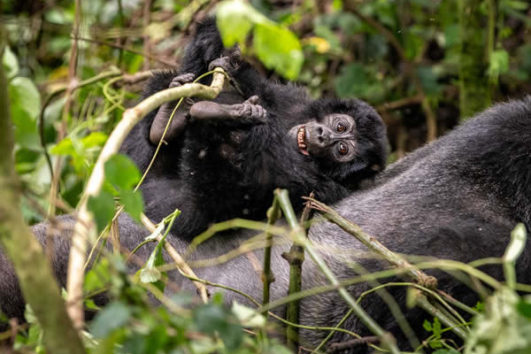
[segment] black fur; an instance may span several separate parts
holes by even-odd
[[[257,94],[261,104],[268,112],[267,122],[263,124],[245,125],[231,122],[189,121],[181,140],[164,147],[142,187],[146,204],[146,215],[158,221],[178,207],[183,212],[176,221],[174,229],[182,238],[194,237],[211,223],[238,217],[262,219],[271,203],[274,188],[288,188],[296,210],[302,207],[301,197],[314,191],[318,199],[330,203],[337,201],[359,186],[362,180],[370,179],[386,165],[387,143],[385,127],[381,118],[368,104],[358,100],[337,100],[333,99],[311,100],[303,89],[292,85],[279,84],[263,79],[247,62],[241,62],[231,75],[243,93],[243,100]],[[324,116],[331,113],[346,113],[355,119],[357,130],[357,157],[353,161],[340,164],[303,155],[298,150],[293,138],[288,138],[288,132],[293,126],[313,120],[321,121]],[[223,47],[213,20],[209,20],[198,29],[198,33],[188,48],[180,72],[191,72],[197,75],[207,68],[210,61],[227,53]],[[154,113],[151,113],[126,139],[122,151],[129,155],[143,171],[146,167],[155,148],[149,141],[148,136]],[[148,85],[145,97],[166,87],[176,73],[158,73]],[[217,101],[227,103],[222,95]]]

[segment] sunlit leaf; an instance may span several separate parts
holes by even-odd
[[[247,3],[240,1],[224,1],[217,7],[216,18],[217,25],[220,32],[223,43],[226,47],[230,47],[237,43],[245,43],[248,33],[252,28],[254,22],[252,18],[253,14],[257,12]]]
[[[503,50],[496,50],[491,53],[489,64],[488,75],[492,78],[496,78],[500,75],[508,71],[509,67],[509,55],[507,51]]]
[[[128,190],[121,190],[119,193],[121,203],[124,207],[126,212],[133,218],[138,221],[140,221],[140,216],[144,209],[142,194],[138,191]]]
[[[88,293],[102,289],[109,284],[110,280],[110,276],[109,263],[107,258],[103,258],[97,263],[89,270],[85,276],[85,280],[83,284],[84,291]]]
[[[295,79],[299,74],[304,58],[302,52],[300,43],[296,36],[288,30],[272,23],[260,23],[255,25],[253,47],[258,57],[267,67],[275,70],[284,76],[289,79]]]
[[[92,212],[94,217],[95,222],[97,226],[98,232],[101,232],[111,220],[113,218],[115,210],[114,205],[114,200],[112,195],[104,191],[100,191],[99,195],[95,197],[94,196],[90,196],[87,203],[88,210]]]
[[[19,67],[18,62],[16,57],[9,47],[7,45],[4,50],[3,59],[3,65],[5,72],[6,77],[9,79],[13,78],[18,72],[19,71]]]
[[[140,179],[141,175],[137,167],[129,157],[121,154],[117,154],[113,156],[106,162],[104,167],[106,179],[113,185],[118,188],[125,190],[129,190],[136,185],[136,184]]]

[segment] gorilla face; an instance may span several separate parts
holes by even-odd
[[[306,123],[295,126],[289,131],[290,138],[294,140],[298,149],[301,154],[322,159],[326,159],[338,163],[343,163],[352,161],[356,156],[356,150],[357,146],[356,141],[357,136],[356,131],[356,124],[354,118],[346,114],[333,113],[325,116],[321,121],[311,120]]]

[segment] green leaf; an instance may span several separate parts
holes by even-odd
[[[491,53],[490,58],[488,72],[489,77],[496,79],[502,74],[509,70],[509,55],[507,51],[503,50],[496,50]]]
[[[85,148],[102,147],[105,143],[108,137],[105,133],[101,132],[92,132],[84,138],[83,137],[81,141]]]
[[[240,345],[243,339],[243,333],[242,328],[233,314],[220,304],[209,303],[197,308],[193,312],[193,319],[199,331],[212,335],[217,333],[224,343],[228,352],[237,349]]]
[[[235,301],[232,305],[231,311],[238,319],[243,326],[247,328],[261,328],[265,326],[266,322],[265,317],[253,309],[240,304]]]
[[[138,221],[140,221],[140,216],[144,209],[143,199],[140,191],[126,190],[119,191],[120,201],[124,207],[126,212],[133,218]]]
[[[40,107],[41,103],[40,99],[40,95],[37,88],[33,82],[29,78],[23,77],[15,77],[10,83],[9,91],[11,103],[17,105],[29,115],[32,119],[36,119],[40,112]]]
[[[442,90],[441,86],[437,82],[437,76],[431,67],[422,66],[417,68],[417,73],[420,80],[421,84],[425,91],[427,95],[431,96],[439,94]]]
[[[99,262],[90,269],[85,276],[85,280],[83,285],[84,291],[88,293],[103,289],[103,288],[109,284],[110,280],[110,274],[109,263],[107,258],[102,258]]]
[[[434,350],[433,354],[460,354],[457,350],[453,349],[439,349],[435,351]]]
[[[514,229],[511,233],[511,240],[504,254],[503,259],[503,265],[504,273],[508,287],[514,288],[516,283],[516,276],[515,263],[518,258],[522,253],[526,245],[526,238],[527,240],[526,229],[523,223],[519,223]]]
[[[503,259],[504,262],[509,262],[514,263],[519,257],[522,253],[526,245],[526,229],[523,223],[519,223],[514,229],[511,233],[511,240],[504,254]]]
[[[527,300],[520,300],[517,304],[517,310],[519,314],[527,318],[531,319],[531,301]]]
[[[131,316],[131,310],[127,305],[121,302],[115,302],[110,304],[97,314],[95,318],[90,325],[90,329],[93,336],[97,338],[103,338],[108,336],[113,330],[120,328],[126,324]]]
[[[431,332],[432,332],[433,329],[432,328],[431,322],[427,320],[424,320],[423,325],[423,327],[426,331]]]
[[[74,155],[76,152],[73,145],[71,138],[65,138],[58,143],[50,149],[50,153],[57,155]]]
[[[292,32],[273,23],[259,23],[255,25],[253,47],[259,59],[264,63],[266,67],[273,69],[290,80],[296,79],[298,76],[303,63],[304,59],[300,43],[298,39]]]
[[[22,77],[15,77],[9,84],[9,91],[12,119],[15,126],[15,141],[21,146],[29,149],[40,150],[41,148],[39,143],[40,139],[38,134],[37,125],[37,118],[40,111],[40,96],[38,90],[30,79]]]
[[[149,267],[145,266],[147,267],[142,268],[139,273],[139,277],[142,283],[154,283],[160,280],[162,275],[161,274],[161,273],[157,268],[153,267]]]
[[[502,287],[491,296],[486,299],[485,312],[476,316],[473,321],[473,326],[466,340],[464,354],[490,353],[503,354],[526,354],[531,352],[531,319],[525,315],[529,309],[518,295],[517,293],[506,287]]]
[[[19,67],[17,59],[13,52],[12,52],[8,46],[6,46],[4,50],[3,61],[3,65],[5,72],[7,78],[10,79],[14,77],[18,72],[19,71]]]
[[[147,261],[145,265],[140,271],[139,276],[140,274],[140,280],[145,283],[152,283],[157,281],[161,279],[161,274],[157,267],[163,265],[164,261],[162,255],[162,247],[165,241],[161,240],[154,249]]]
[[[107,161],[106,162],[104,167],[106,179],[114,186],[119,189],[126,190],[130,190],[137,184],[140,179],[141,175],[137,167],[129,157],[121,154],[116,154]]]
[[[261,15],[253,8],[248,4],[241,1],[224,1],[217,6],[216,17],[216,21],[223,43],[226,47],[230,47],[238,43],[245,43],[248,34],[254,25],[253,16],[256,20]]]
[[[139,276],[141,281],[145,283],[155,283],[154,285],[162,291],[164,291],[165,283],[161,281],[163,274],[156,268],[164,264],[164,260],[162,254],[162,250],[167,232],[155,247],[151,254],[146,263],[139,272]],[[158,229],[154,232],[158,232],[160,226],[165,224],[162,221],[157,228]],[[151,239],[152,235],[145,239]]]
[[[365,90],[369,84],[367,75],[365,69],[363,65],[358,63],[353,63],[342,68],[340,76],[336,78],[335,83],[335,88],[338,95],[342,98],[348,98],[362,96]]]
[[[90,196],[87,203],[88,210],[92,212],[97,226],[98,232],[101,232],[112,219],[114,215],[115,210],[114,205],[114,200],[112,195],[104,191],[100,191],[99,195],[95,197]]]

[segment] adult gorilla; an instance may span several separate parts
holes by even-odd
[[[498,105],[470,120],[446,136],[399,161],[380,174],[375,186],[368,190],[356,192],[336,205],[335,209],[344,217],[356,223],[394,252],[457,260],[467,262],[481,258],[502,256],[510,238],[510,232],[518,222],[523,222],[529,231],[531,224],[531,95],[527,98]],[[308,235],[313,242],[331,251],[324,255],[330,267],[339,278],[356,277],[356,273],[347,263],[349,258],[372,272],[386,267],[386,263],[358,256],[367,249],[334,224],[324,222],[313,225]],[[261,299],[261,282],[244,256],[223,265],[197,271],[198,275],[222,284],[236,287]],[[315,326],[335,326],[349,309],[336,291],[307,298],[301,301],[301,324]],[[401,348],[407,348],[407,343],[387,307],[377,295],[371,295],[361,305],[383,328],[390,331],[397,337]],[[437,272],[439,288],[448,292],[460,300],[473,305],[477,299],[474,292],[445,273]],[[276,247],[273,262],[276,281],[272,287],[273,298],[285,296],[288,276],[287,264],[279,257],[284,247]],[[199,248],[197,257],[212,257],[213,253],[220,254],[237,245],[243,236],[239,234],[229,239],[225,237],[215,239]],[[307,258],[303,265],[303,287],[309,288],[327,283],[316,266]],[[517,280],[531,285],[531,250],[528,246],[517,262]],[[301,334],[303,343],[310,347],[319,343],[327,333],[303,330]],[[351,316],[342,327],[363,335],[371,335],[358,318]],[[407,318],[417,333],[421,333],[424,313],[418,310],[408,310]],[[356,297],[369,288],[367,284],[350,286],[349,291]],[[483,269],[498,279],[502,276],[501,267],[490,267]],[[343,341],[349,339],[345,333],[336,333],[331,341]],[[392,290],[393,295],[403,303],[405,290]],[[226,294],[231,300],[234,295]]]
[[[339,213],[356,223],[395,252],[453,259],[466,262],[485,257],[500,257],[508,244],[511,231],[518,222],[524,222],[529,231],[531,219],[531,96],[521,100],[497,105],[465,123],[450,134],[404,158],[382,173],[375,186],[368,190],[356,192],[335,206]],[[327,263],[337,276],[343,279],[356,276],[356,272],[348,265],[348,260],[355,261],[371,272],[386,267],[386,263],[360,256],[367,249],[333,224],[323,222],[313,225],[308,236],[316,246],[320,246]],[[251,257],[241,256],[226,263],[196,270],[197,276],[239,289],[260,300],[262,286],[259,273],[251,265]],[[317,326],[335,326],[348,310],[347,306],[335,291],[306,298],[301,301],[301,324]],[[378,296],[372,295],[362,302],[362,306],[382,327],[395,335],[401,348],[407,349],[408,345],[388,309]],[[197,249],[191,258],[198,259],[211,258],[235,248],[253,233],[241,231],[214,238]],[[21,315],[20,296],[14,289],[12,275],[0,256],[0,307],[10,315]],[[280,255],[288,246],[274,246],[272,265],[276,280],[272,285],[272,300],[286,295],[289,268]],[[472,304],[476,300],[475,293],[447,274],[438,273],[439,287],[460,300]],[[124,216],[121,220],[123,242],[127,245],[138,243],[147,234]],[[303,287],[310,288],[327,282],[313,263],[308,258],[303,264]],[[517,276],[520,282],[531,283],[531,253],[528,246],[518,261]],[[325,336],[325,332],[302,330],[301,340],[306,347],[315,346]],[[364,335],[370,334],[358,318],[351,316],[342,327]],[[406,315],[409,322],[420,334],[423,311],[409,310]],[[66,252],[61,250],[53,263],[57,270],[66,269]],[[173,273],[172,278],[185,289],[195,290],[189,281]],[[355,297],[370,287],[366,284],[357,284],[348,289]],[[169,240],[181,251],[187,246],[187,242],[174,237]],[[501,279],[501,268],[493,266],[485,269],[491,275]],[[393,289],[392,294],[403,304],[404,290]],[[34,227],[35,233],[43,240],[45,232],[45,225]],[[344,333],[336,333],[331,339],[335,342],[348,339]],[[226,299],[246,302],[240,296],[227,292]],[[142,256],[147,258],[148,250],[144,248]],[[258,258],[262,258],[261,252],[255,252]],[[350,350],[365,351],[360,347]]]

